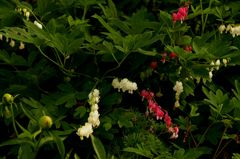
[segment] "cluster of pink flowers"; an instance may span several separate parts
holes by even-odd
[[[188,7],[181,7],[179,8],[177,13],[173,13],[172,15],[172,19],[173,23],[177,23],[175,22],[179,21],[183,22],[187,17],[188,11]]]
[[[168,114],[168,112],[159,106],[157,102],[155,102],[154,97],[154,93],[150,91],[144,90],[142,90],[140,94],[142,97],[148,101],[148,107],[149,111],[155,115],[157,120],[161,120],[163,119],[166,125],[166,127],[168,130],[168,132],[172,134],[170,138],[172,139],[176,139],[178,136],[179,129],[178,126],[173,126],[173,124],[171,118]]]

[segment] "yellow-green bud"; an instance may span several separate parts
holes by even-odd
[[[44,129],[48,129],[51,128],[52,124],[53,124],[52,119],[50,116],[47,116],[46,115],[42,116],[39,120],[39,126]]]
[[[2,102],[5,103],[12,104],[14,102],[14,98],[11,94],[7,93],[5,93],[2,98]]]

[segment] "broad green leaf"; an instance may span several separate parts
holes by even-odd
[[[1,143],[0,146],[0,147],[12,145],[16,145],[27,144],[31,145],[33,148],[35,144],[30,140],[32,139],[26,138],[17,138],[15,139],[11,139]]]
[[[65,147],[63,142],[62,139],[55,134],[52,134],[53,136],[54,141],[56,144],[59,152],[62,159],[64,159],[65,155]]]
[[[92,144],[98,159],[107,159],[106,156],[106,152],[104,147],[101,141],[96,137],[92,135],[91,134],[91,138]]]
[[[27,144],[22,144],[19,149],[18,154],[18,159],[35,158],[36,158],[37,152],[33,147]]]

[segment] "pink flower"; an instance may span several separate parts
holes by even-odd
[[[163,110],[158,106],[157,108],[156,106],[155,112],[154,110],[157,120],[161,119],[160,120],[163,118],[164,114]]]
[[[155,110],[156,110],[158,106],[157,103],[152,100],[148,100],[148,108],[150,111],[151,112],[155,112]]]
[[[141,96],[146,99],[149,100],[151,100],[153,98],[154,94],[153,92],[145,90],[142,90],[140,94],[140,96]]]
[[[185,20],[187,17],[188,11],[188,7],[181,7],[179,8],[177,13],[173,13],[172,15],[172,19],[173,23],[176,23],[176,21],[181,21],[181,22]]]
[[[179,129],[180,128],[176,126],[172,128],[171,126],[169,129],[168,129],[170,133],[171,131],[172,134],[170,138],[170,139],[174,139],[178,138]]]
[[[171,124],[171,119],[167,112],[166,113],[164,117],[164,120],[166,124],[167,128],[169,128],[170,127],[172,123]]]

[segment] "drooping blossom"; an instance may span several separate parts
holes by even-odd
[[[132,94],[133,92],[134,91],[138,89],[136,88],[138,88],[136,83],[134,82],[132,82],[126,78],[123,79],[119,81],[118,77],[117,79],[116,77],[114,80],[113,78],[112,84],[113,88],[118,89],[118,91],[121,91],[122,89],[122,92],[128,91],[128,93]]]
[[[98,105],[100,97],[99,94],[100,94],[98,89],[94,89],[93,91],[89,93],[88,98],[89,96],[88,102],[91,106],[91,111],[89,115],[88,120],[85,124],[84,126],[79,127],[76,133],[79,136],[82,141],[84,137],[88,138],[93,132],[93,128],[99,127],[100,123],[99,117],[100,115],[98,111]]]
[[[162,57],[160,61],[163,63],[167,62],[166,61],[167,53],[165,51],[162,55]]]
[[[176,83],[174,87],[173,88],[174,91],[176,91],[175,96],[175,101],[176,99],[175,104],[175,108],[179,107],[181,105],[179,103],[180,95],[183,91],[183,85],[181,81],[176,81]]]
[[[150,112],[151,113],[155,116],[157,120],[162,120],[163,118],[166,126],[166,129],[167,127],[169,133],[171,133],[171,139],[176,139],[178,136],[179,128],[177,126],[173,126],[173,124],[171,118],[168,114],[168,112],[161,107],[154,99],[154,93],[150,91],[144,90],[142,90],[140,94],[141,97],[142,95],[142,98],[147,100],[148,102],[148,108]]]
[[[172,19],[173,23],[176,23],[177,21],[181,21],[181,23],[185,20],[186,20],[188,13],[188,7],[181,7],[179,8],[177,13],[173,13],[172,15]]]
[[[154,96],[154,93],[150,91],[144,90],[142,90],[140,94],[140,96],[141,96],[149,101],[150,99],[151,101]]]

